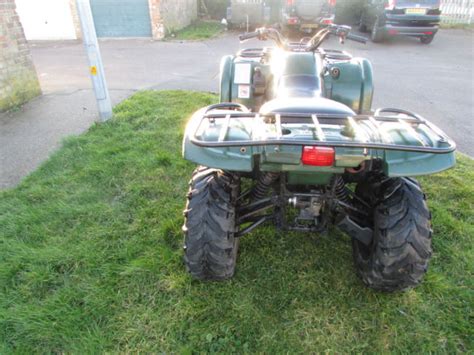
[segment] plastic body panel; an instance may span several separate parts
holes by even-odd
[[[383,161],[383,168],[386,175],[391,177],[402,176],[416,176],[436,173],[449,168],[455,164],[455,152],[441,154],[408,152],[377,149],[345,148],[336,147],[335,164],[329,167],[306,166],[302,164],[301,159],[303,144],[287,145],[269,143],[261,146],[242,145],[230,147],[201,147],[191,142],[197,131],[200,140],[210,142],[216,142],[222,139],[223,120],[210,123],[199,130],[206,107],[195,113],[187,125],[183,147],[183,154],[186,159],[201,165],[233,171],[250,172],[258,169],[264,171],[287,172],[290,184],[316,184],[334,174],[342,174],[348,168],[357,168],[363,161],[375,159]],[[255,125],[245,116],[229,123],[225,139],[229,141],[250,142],[255,138],[251,128]],[[285,128],[290,131],[284,135],[290,140],[313,139],[312,134],[303,124],[286,124]],[[391,137],[395,144],[406,144],[409,139],[413,140],[409,131],[403,131],[395,127],[390,131]],[[333,127],[324,126],[326,138],[335,141],[347,140],[338,124]],[[427,141],[433,140],[428,131],[426,137]],[[358,139],[365,134],[361,133],[355,137]],[[233,111],[223,111],[224,115]]]
[[[369,112],[371,109],[374,89],[373,82],[372,66],[368,60],[363,58],[352,58],[351,60],[332,63],[329,64],[330,70],[324,74],[324,82],[325,96],[330,99],[340,102],[346,105],[356,112],[361,113]],[[339,76],[335,77],[330,74],[333,69],[339,69]]]
[[[225,56],[221,59],[220,66],[220,102],[232,102],[231,91],[231,84],[233,76],[233,64],[234,56]]]
[[[336,113],[349,116],[371,112],[372,99],[374,94],[372,67],[369,61],[363,58],[334,59],[321,53],[295,52],[261,49],[263,56],[225,56],[221,62],[220,85],[220,101],[243,104],[254,112],[267,113],[264,111],[301,113],[330,114]],[[183,145],[183,154],[186,159],[205,166],[227,170],[245,172],[251,172],[256,170],[282,172],[287,174],[289,184],[326,184],[334,174],[343,174],[347,168],[356,168],[365,160],[382,160],[384,173],[389,177],[426,175],[446,170],[455,164],[455,152],[443,154],[412,152],[393,150],[337,147],[335,164],[330,167],[305,166],[301,162],[302,145],[284,145],[272,144],[224,147],[202,147],[191,142],[206,108],[195,114],[188,124]],[[252,142],[254,133],[245,120],[237,120],[228,127],[225,139],[231,141]],[[395,124],[388,126],[389,140],[396,144],[418,144],[410,132]],[[206,128],[198,138],[203,141],[214,142],[219,140],[223,124],[216,121],[215,125]],[[325,128],[325,133],[335,141],[347,140],[342,131],[343,127]],[[304,125],[295,128],[289,127],[291,134],[284,136],[290,139],[306,139],[304,133]],[[259,92],[253,76],[257,70],[265,76],[265,93]],[[302,76],[312,78],[311,85],[300,87],[297,79]],[[379,133],[371,131],[370,124],[366,128],[373,142],[380,142]],[[443,142],[436,143],[433,135],[421,132],[425,140],[435,146]],[[338,75],[333,75],[336,68]]]
[[[435,154],[412,153],[392,151],[393,152],[385,152],[383,157],[384,165],[384,173],[388,176],[393,177],[416,176],[427,175],[437,173],[445,170],[454,166],[456,162],[456,157],[454,152],[452,153],[439,155]]]
[[[270,65],[259,63],[258,61],[250,59],[238,57],[228,57],[225,57],[221,63],[221,70],[225,70],[225,73],[221,72],[220,97],[222,102],[233,102],[242,104],[250,108],[254,108],[262,104],[264,99],[266,100],[271,93],[269,92],[265,95],[255,95],[254,77],[255,69],[258,68],[264,75],[267,81],[272,82],[272,77]],[[248,81],[236,79],[236,73],[239,69],[239,67],[249,67],[248,74],[249,79]],[[246,88],[248,91],[248,95],[242,95],[242,88]]]
[[[255,111],[265,102],[277,97],[300,96],[322,96],[344,104],[357,113],[369,112],[371,108],[374,89],[373,82],[372,66],[368,60],[361,58],[353,58],[349,60],[337,61],[323,61],[318,53],[296,53],[287,52],[277,54],[280,58],[272,58],[268,61],[263,63],[257,59],[234,56],[226,56],[221,61],[220,84],[220,101],[240,103]],[[291,90],[292,88],[280,84],[289,76],[314,76],[315,86],[306,90]],[[255,95],[255,88],[253,78],[256,67],[262,72],[267,82],[267,87],[265,95]],[[234,77],[242,64],[250,66],[249,83],[241,82]],[[337,68],[340,74],[335,78],[330,74],[332,68]],[[242,87],[247,87],[249,96],[242,95]]]

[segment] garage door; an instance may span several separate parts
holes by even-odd
[[[90,1],[96,29],[97,37],[152,37],[148,0],[92,0]]]
[[[16,0],[17,11],[24,29],[25,35],[27,40],[61,40],[76,39],[76,35],[70,6],[68,0],[45,0],[41,1],[35,0]]]

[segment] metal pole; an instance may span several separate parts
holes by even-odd
[[[104,70],[96,33],[89,0],[76,0],[78,12],[82,30],[84,46],[87,53],[89,64],[89,70],[96,98],[101,122],[107,121],[112,115],[112,107],[105,77]]]

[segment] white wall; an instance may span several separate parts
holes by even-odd
[[[77,39],[76,35],[69,0],[16,0],[17,11],[24,29],[27,40],[60,40]]]

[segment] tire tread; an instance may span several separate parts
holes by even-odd
[[[432,253],[431,244],[431,217],[426,202],[425,196],[416,180],[403,178],[394,178],[390,182],[389,194],[380,200],[374,210],[374,245],[365,259],[360,251],[365,247],[353,239],[353,246],[354,260],[358,274],[366,285],[377,290],[389,292],[405,290],[417,286],[422,280],[428,268],[428,264]]]
[[[184,260],[187,269],[194,278],[205,280],[224,280],[234,276],[238,244],[238,240],[235,236],[236,229],[235,222],[236,213],[234,203],[239,185],[238,178],[230,173],[226,173],[220,170],[203,167],[198,167],[193,173],[191,178],[187,204],[184,212],[185,220],[183,230],[185,235],[184,246]]]

